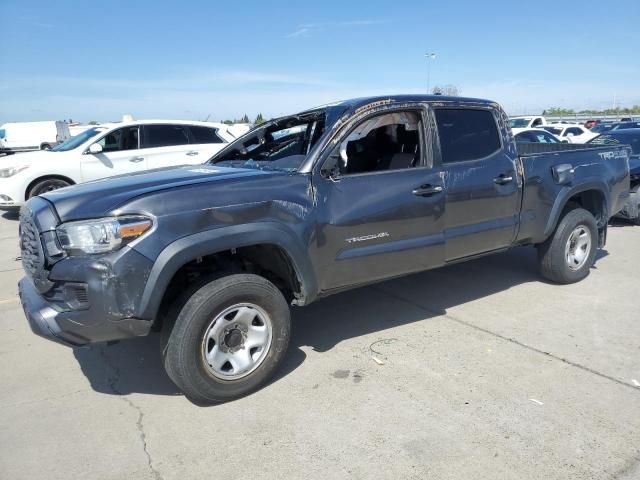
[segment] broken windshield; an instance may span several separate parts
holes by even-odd
[[[254,168],[270,170],[296,171],[302,164],[304,160],[323,133],[325,128],[325,110],[322,109],[272,121],[240,138],[218,155],[211,159],[209,163],[221,166],[240,168]]]

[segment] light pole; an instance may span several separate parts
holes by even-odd
[[[427,59],[427,94],[430,94],[430,72],[431,60],[435,59],[436,58],[436,54],[431,52],[432,53],[426,53],[425,56]]]

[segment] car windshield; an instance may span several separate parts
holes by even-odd
[[[299,168],[310,151],[324,132],[325,122],[325,110],[322,109],[290,117],[286,117],[272,121],[235,141],[221,152],[209,160],[209,164],[238,168],[253,168],[267,170],[295,171]]]
[[[523,118],[513,118],[509,120],[509,123],[511,128],[524,128],[528,127],[529,123],[530,123],[531,119]]]
[[[636,155],[640,154],[640,131],[636,134],[616,134],[612,133],[602,134],[588,142],[591,144],[598,145],[630,145],[632,149],[632,154]]]
[[[614,124],[596,124],[591,130],[591,132],[596,133],[602,133],[610,130],[613,128]]]
[[[77,135],[58,145],[50,150],[58,152],[63,151],[68,151],[76,148],[84,143],[88,140],[106,129],[105,127],[99,128],[100,127],[95,127],[87,130]]]
[[[555,135],[558,135],[562,133],[563,129],[558,127],[544,126],[543,129]]]

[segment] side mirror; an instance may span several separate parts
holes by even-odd
[[[94,144],[91,144],[88,151],[92,154],[97,154],[102,152],[103,150],[102,146],[101,145],[97,143],[92,143]]]

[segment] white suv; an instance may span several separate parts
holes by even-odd
[[[13,209],[21,206],[29,198],[61,187],[112,176],[177,165],[203,163],[235,138],[224,124],[203,122],[156,120],[146,120],[96,126],[85,131],[48,151],[22,153],[0,159],[0,209]]]

